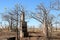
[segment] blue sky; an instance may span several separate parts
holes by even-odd
[[[36,8],[38,4],[39,5],[41,3],[42,3],[47,7],[49,7],[49,2],[52,0],[0,0],[0,23],[2,21],[1,18],[1,13],[5,12],[5,9],[4,8],[10,9],[14,8],[14,5],[18,3],[19,3],[24,6],[25,9],[29,11],[36,12]],[[30,19],[28,23],[28,25],[34,26],[32,25],[36,26],[39,26],[40,22],[38,22],[38,21],[34,19]],[[55,15],[58,14],[56,12],[60,13],[58,11],[54,12],[56,11],[52,12],[51,13]]]

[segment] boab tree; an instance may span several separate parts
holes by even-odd
[[[52,22],[54,17],[52,15],[51,17],[49,11],[50,13],[50,8],[49,10],[42,4],[41,4],[37,6],[38,11],[39,9],[38,13],[33,13],[33,11],[31,17],[39,21],[39,23],[40,21],[42,25],[43,23],[43,32],[46,37],[48,37],[48,28],[51,28],[52,26]],[[50,29],[50,31],[51,31],[51,30]]]

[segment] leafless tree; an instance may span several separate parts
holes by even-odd
[[[37,20],[42,24],[43,24],[43,32],[46,37],[48,37],[48,31],[49,29],[47,28],[52,28],[52,20],[54,19],[53,14],[51,17],[50,15],[49,11],[50,13],[50,9],[48,9],[42,4],[41,4],[37,6],[38,12],[37,13],[33,13],[33,11],[31,17]],[[51,30],[50,29],[50,31],[51,31]]]
[[[13,30],[17,32],[17,38],[18,40],[18,35],[19,29],[18,31],[18,26],[20,26],[20,14],[24,11],[25,13],[23,6],[21,4],[19,7],[19,4],[16,4],[14,9],[9,11],[8,12],[8,16],[7,14],[3,16],[6,22],[7,21],[9,23],[10,27],[11,30],[15,29]]]

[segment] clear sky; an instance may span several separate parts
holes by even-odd
[[[5,12],[5,11],[4,7],[5,8],[11,9],[15,7],[13,6],[18,3],[19,3],[24,6],[26,10],[34,12],[36,11],[37,4],[38,6],[41,2],[42,3],[47,7],[49,7],[49,4],[50,0],[0,0],[0,23],[2,21],[1,18],[1,13]],[[34,26],[32,25],[37,26],[41,23],[39,22],[38,21],[34,19],[30,19],[28,23],[28,25],[31,25]],[[52,12],[55,16],[56,14],[54,10],[54,14],[52,11],[51,14]],[[56,12],[57,12],[57,11],[56,10]],[[59,12],[58,11],[58,13],[59,13]]]

